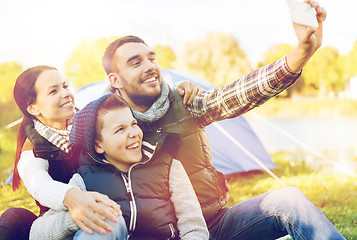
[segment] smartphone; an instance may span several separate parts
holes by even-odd
[[[287,0],[287,2],[289,6],[292,22],[297,24],[314,27],[318,27],[318,23],[317,21],[315,9],[310,6],[309,4],[302,2],[301,2],[294,0]]]

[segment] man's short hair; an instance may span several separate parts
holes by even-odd
[[[115,72],[115,65],[113,59],[115,53],[118,48],[124,44],[133,42],[136,43],[142,43],[146,45],[147,45],[142,39],[136,36],[128,35],[115,40],[114,42],[110,43],[106,49],[106,50],[102,59],[102,64],[108,76],[111,72]]]

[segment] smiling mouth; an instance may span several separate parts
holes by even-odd
[[[136,142],[126,147],[126,149],[130,150],[131,151],[136,151],[140,150],[140,146],[139,142]]]
[[[60,106],[62,108],[73,107],[73,103],[71,102],[72,101],[68,102]]]
[[[158,82],[158,78],[154,76],[152,77],[151,77],[143,81],[143,83],[147,84],[154,83]]]

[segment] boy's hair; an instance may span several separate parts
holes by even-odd
[[[108,111],[120,108],[124,108],[126,107],[130,108],[126,101],[116,94],[112,94],[112,95],[103,101],[98,107],[98,109],[96,117],[96,125],[95,136],[95,140],[101,141],[103,140],[102,138],[101,131],[103,127],[103,117]]]
[[[122,37],[109,44],[106,50],[102,59],[102,64],[108,76],[111,73],[115,72],[119,69],[115,69],[115,61],[113,61],[113,58],[115,53],[118,48],[127,43],[141,43],[147,45],[142,39],[136,36],[129,35],[129,36]]]

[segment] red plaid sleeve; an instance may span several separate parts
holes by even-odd
[[[277,61],[256,70],[230,84],[219,88],[206,91],[196,97],[188,109],[199,124],[203,126],[206,126],[213,122],[229,118],[234,118],[260,105],[289,87],[298,79],[302,72],[293,73],[289,68],[286,62],[286,56],[285,56]]]

